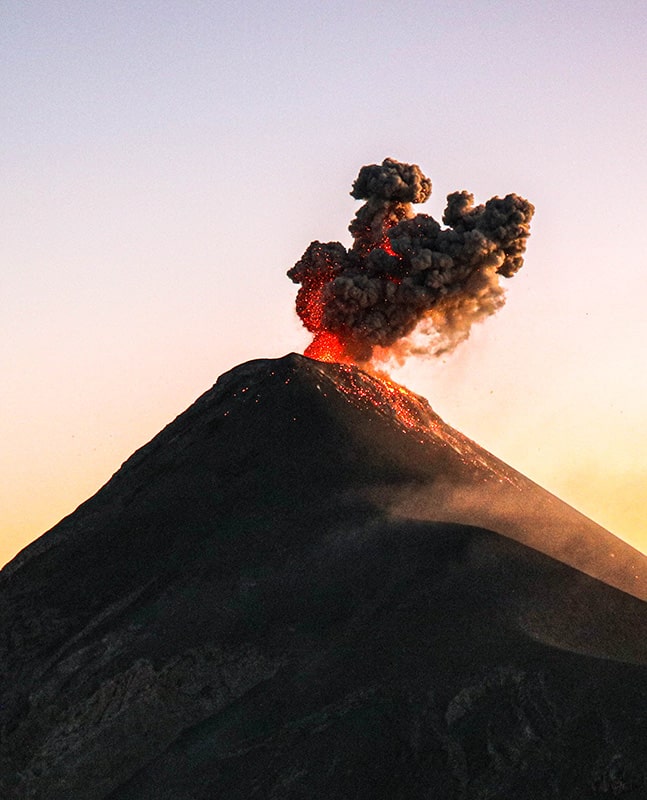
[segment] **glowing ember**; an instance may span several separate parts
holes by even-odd
[[[297,310],[303,321],[306,328],[310,331],[316,333],[321,329],[323,317],[322,285],[308,285],[301,288],[297,296]]]
[[[432,432],[436,433],[438,422],[436,416],[419,397],[402,386],[394,382],[383,373],[372,375],[373,380],[366,382],[361,374],[347,367],[344,368],[346,379],[338,384],[338,388],[353,402],[357,404],[369,403],[382,414],[394,420],[404,427],[426,437]]]
[[[379,246],[382,250],[384,250],[387,254],[391,256],[398,257],[398,255],[393,249],[389,238],[386,236],[381,242]]]
[[[345,348],[340,340],[335,334],[326,331],[322,331],[316,334],[312,342],[304,351],[304,355],[310,358],[324,362],[333,363],[333,362],[342,363],[351,361],[345,353]]]
[[[343,393],[351,404],[361,409],[369,405],[381,415],[412,433],[420,444],[428,443],[450,448],[458,455],[463,463],[477,469],[481,475],[485,474],[484,480],[495,480],[501,483],[506,482],[516,488],[520,488],[514,473],[503,463],[492,457],[485,459],[479,448],[467,437],[443,423],[424,399],[393,381],[385,373],[365,372],[349,364],[341,364],[339,375],[335,382],[335,389]]]
[[[349,350],[348,343],[345,343],[340,335],[326,329],[324,318],[325,301],[324,294],[324,289],[326,282],[331,280],[335,271],[326,253],[322,259],[325,266],[321,274],[314,280],[305,281],[297,295],[297,310],[306,328],[315,335],[313,340],[304,351],[305,356],[321,361],[331,363],[353,363],[357,360]],[[367,250],[380,249],[392,256],[400,258],[392,248],[389,238],[385,235],[380,242],[367,248]],[[398,285],[402,282],[401,277],[388,275],[385,277],[391,283]]]
[[[383,378],[382,383],[384,387],[386,399],[394,408],[397,416],[406,427],[411,429],[418,430],[421,426],[421,420],[413,411],[413,404],[416,400],[415,396],[404,387],[394,383],[387,379]]]

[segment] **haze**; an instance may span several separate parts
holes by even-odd
[[[433,195],[421,210],[440,218],[447,193],[466,188],[480,202],[515,191],[536,205],[524,268],[507,287],[507,305],[444,361],[412,360],[392,376],[425,397],[447,422],[629,543],[647,551],[647,397],[644,221],[647,215],[644,132],[647,128],[647,8],[641,3],[402,3],[203,3],[6,3],[0,7],[0,98],[3,231],[1,250],[0,564],[96,491],[127,457],[211,385],[220,373],[245,360],[302,351],[310,338],[293,313],[295,287],[284,275],[311,240],[351,242],[346,228],[358,205],[348,192],[360,166],[390,157],[419,164],[433,184]]]

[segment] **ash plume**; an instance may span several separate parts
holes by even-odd
[[[505,292],[498,279],[512,277],[521,267],[534,206],[516,194],[492,198],[484,204],[474,205],[473,195],[465,191],[449,193],[441,225],[431,215],[413,213],[412,204],[426,201],[431,194],[431,182],[417,166],[387,158],[379,165],[362,166],[350,195],[365,201],[348,227],[355,241],[349,250],[340,243],[311,242],[301,259],[286,274],[299,285],[295,308],[305,327],[315,336],[305,354],[324,360],[369,361],[377,348],[396,355],[409,351],[437,355],[450,351],[469,336],[471,325],[496,312],[503,305]],[[422,333],[426,344],[412,344],[410,337],[413,332]]]

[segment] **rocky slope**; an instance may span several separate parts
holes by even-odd
[[[611,798],[645,798],[647,790],[647,559],[444,424],[422,399],[349,366],[328,365],[291,355],[279,360],[250,362],[233,370],[127,462],[103,489],[17,557],[0,574],[0,797],[46,800],[268,798]]]

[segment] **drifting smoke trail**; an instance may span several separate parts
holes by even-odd
[[[348,227],[355,241],[349,251],[339,242],[328,243],[312,242],[302,257],[287,274],[299,287],[295,308],[305,327],[315,336],[305,355],[331,361],[369,361],[377,347],[396,355],[407,351],[437,355],[450,351],[467,338],[472,324],[496,312],[504,304],[504,292],[498,277],[512,277],[523,264],[523,256],[534,208],[528,201],[514,194],[490,199],[483,205],[474,206],[472,195],[464,191],[448,194],[443,227],[429,215],[413,213],[412,204],[426,201],[431,194],[431,182],[417,166],[386,159],[380,165],[362,166],[350,195],[366,201]],[[409,337],[415,331],[424,335],[425,345],[413,345]]]

